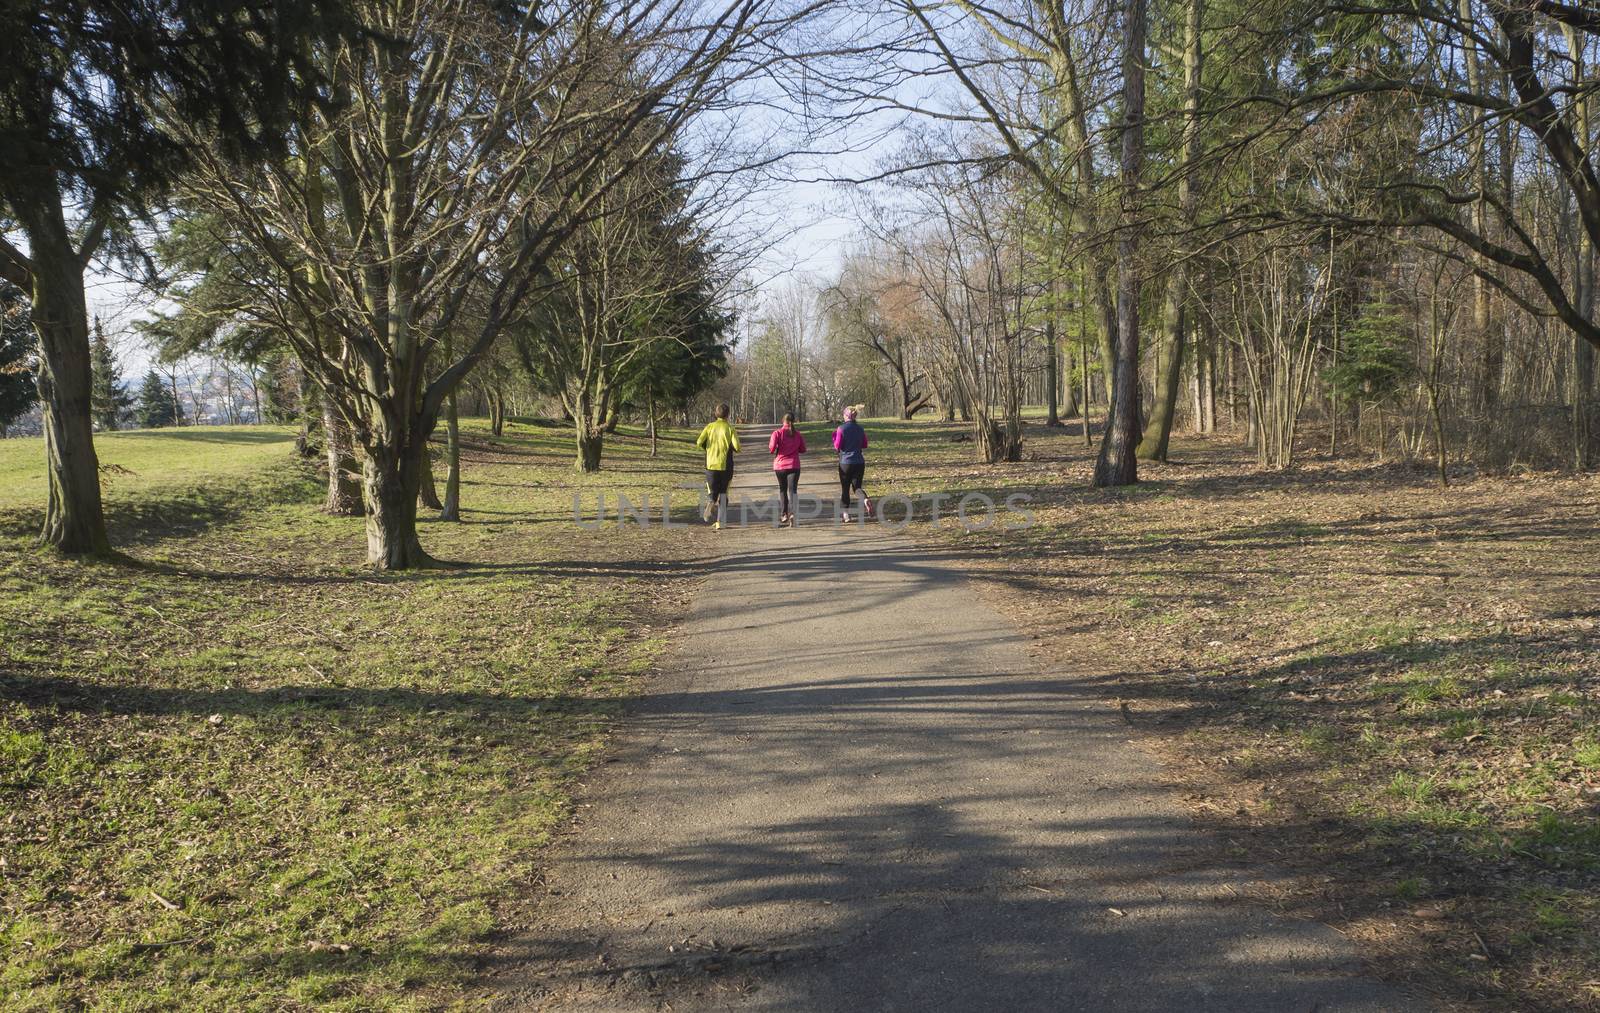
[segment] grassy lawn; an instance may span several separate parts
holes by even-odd
[[[868,486],[875,492],[1027,492],[1038,524],[1018,531],[912,528],[965,555],[991,595],[1034,634],[1057,664],[1097,680],[1183,785],[1194,812],[1252,864],[1288,866],[1304,874],[1271,902],[1332,923],[1364,944],[1380,973],[1424,982],[1454,1002],[1480,998],[1519,1008],[1600,1008],[1600,554],[1600,479],[1559,476],[1461,477],[1448,491],[1437,488],[1428,469],[1316,458],[1287,474],[1260,473],[1232,440],[1177,439],[1169,465],[1141,465],[1143,483],[1123,491],[1089,491],[1090,456],[1079,431],[1028,426],[1025,462],[990,467],[976,463],[960,427],[875,421]]]
[[[638,433],[626,431],[609,445],[606,472],[576,476],[567,430],[517,420],[499,440],[469,420],[461,524],[424,523],[423,544],[457,569],[381,577],[364,570],[362,520],[321,515],[321,481],[293,455],[291,432],[267,427],[107,434],[99,440],[113,540],[130,558],[119,564],[66,563],[32,547],[44,489],[38,440],[0,440],[0,978],[0,1006],[8,1010],[433,1008],[472,1003],[474,963],[499,928],[517,923],[539,852],[621,701],[654,661],[706,545],[699,529],[580,528],[572,522],[572,495],[653,494],[698,475],[691,434],[668,432],[653,460]]]

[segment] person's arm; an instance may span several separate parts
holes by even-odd
[[[868,437],[864,427],[861,432],[861,449],[865,449],[868,445]]]
[[[732,453],[737,453],[741,450],[738,438],[737,431],[729,424],[729,436]]]
[[[836,429],[833,435],[832,443],[835,450],[839,452],[841,445],[841,435],[843,430],[843,426],[836,428]]]
[[[778,448],[779,438],[781,430],[776,430],[769,436],[769,455],[776,456],[778,453]]]
[[[702,449],[706,449],[711,425],[707,425],[699,434],[696,441],[696,446]]]
[[[807,452],[807,448],[803,434],[800,434],[796,429],[796,434],[799,439],[799,445],[798,454],[803,454]]]

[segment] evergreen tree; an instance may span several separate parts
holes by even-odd
[[[144,379],[139,393],[136,417],[141,428],[156,428],[175,425],[182,421],[182,411],[170,388],[161,375],[151,369]]]
[[[109,554],[93,439],[91,343],[87,329],[83,272],[95,258],[136,260],[133,226],[195,161],[195,147],[158,121],[163,114],[216,137],[224,153],[250,161],[284,156],[294,117],[326,87],[312,56],[313,40],[354,35],[339,0],[276,0],[272,3],[205,3],[198,0],[30,0],[0,4],[0,219],[7,234],[0,244],[0,274],[31,293],[37,337],[49,492],[40,540],[66,553]]]
[[[10,424],[27,412],[37,401],[35,350],[36,343],[32,329],[29,302],[20,288],[0,279],[0,437]]]
[[[1325,378],[1338,397],[1347,402],[1383,402],[1397,392],[1414,372],[1414,365],[1409,350],[1409,332],[1406,321],[1397,309],[1379,297],[1363,307],[1356,322],[1345,334],[1338,364],[1326,370]]]
[[[91,411],[94,423],[102,431],[117,430],[125,414],[135,401],[122,384],[119,366],[98,318],[95,321],[91,357]]]

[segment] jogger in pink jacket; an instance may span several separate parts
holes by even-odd
[[[803,435],[794,426],[795,419],[792,413],[786,413],[783,418],[782,426],[771,434],[769,441],[769,452],[774,458],[774,469],[779,487],[781,511],[780,524],[791,524],[794,519],[794,508],[797,496],[801,463],[800,458],[807,450]]]

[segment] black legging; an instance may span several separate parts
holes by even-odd
[[[842,509],[848,510],[851,505],[851,495],[852,489],[866,499],[862,486],[865,464],[859,461],[852,463],[840,463],[839,470]]]
[[[780,496],[781,514],[785,516],[793,514],[794,506],[797,501],[800,468],[784,469],[775,471]]]

